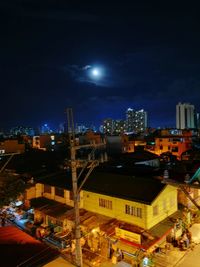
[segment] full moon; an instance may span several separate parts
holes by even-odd
[[[99,74],[101,74],[99,69],[95,68],[91,70],[93,71],[91,72],[93,76],[97,77],[101,75]]]
[[[96,82],[100,81],[104,78],[105,72],[104,68],[101,66],[93,66],[89,65],[89,67],[87,71],[87,74],[90,79],[90,81]]]

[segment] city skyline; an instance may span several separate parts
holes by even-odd
[[[35,127],[46,122],[54,126],[66,120],[65,108],[72,107],[74,112],[74,122],[79,123],[86,122],[99,126],[105,118],[122,119],[125,111],[128,107],[138,110],[142,108],[147,111],[149,120],[148,125],[152,127],[175,127],[176,115],[176,104],[180,102],[193,104],[199,112],[200,80],[199,76],[200,66],[200,38],[198,32],[199,19],[196,6],[173,5],[173,9],[170,5],[158,5],[145,1],[141,3],[114,3],[94,3],[90,5],[86,3],[70,4],[60,0],[59,4],[55,1],[31,1],[26,2],[9,0],[0,2],[1,12],[1,68],[2,107],[1,128],[8,129],[17,125],[29,125]]]

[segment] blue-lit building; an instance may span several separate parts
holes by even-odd
[[[35,132],[33,128],[31,127],[18,126],[11,128],[10,133],[12,135],[23,135],[34,136],[35,134]]]

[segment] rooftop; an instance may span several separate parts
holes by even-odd
[[[122,171],[116,168],[107,170],[99,168],[92,172],[83,187],[83,191],[84,190],[92,192],[111,196],[129,200],[147,204],[151,204],[158,195],[164,188],[167,185],[161,184],[160,180],[156,179],[151,175],[147,175],[143,176],[137,175],[123,174]],[[52,175],[45,177],[39,181],[40,183],[62,188],[69,190],[73,189],[72,188],[71,177],[71,171],[56,175]]]
[[[23,267],[26,266],[41,266],[46,263],[52,260],[59,255],[58,251],[51,248],[30,236],[17,228],[13,226],[6,226],[0,228],[0,234],[1,256],[1,262],[4,266],[9,267],[15,267],[19,265]]]

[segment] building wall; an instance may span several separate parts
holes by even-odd
[[[143,204],[131,201],[121,199],[108,196],[100,194],[93,193],[88,191],[84,191],[83,193],[84,203],[83,208],[89,211],[90,211],[103,215],[114,218],[143,227],[145,229],[146,211],[145,204]],[[142,218],[136,217],[131,215],[125,214],[125,205],[129,205],[133,206],[137,208],[141,208],[142,210]],[[99,206],[99,199],[101,199],[112,202],[112,209],[107,208]]]
[[[146,141],[144,140],[138,140],[135,138],[133,138],[133,137],[126,134],[122,134],[124,135],[121,135],[122,147],[123,145],[122,152],[125,153],[130,153],[135,152],[136,149],[137,151],[137,147],[145,147],[146,145]]]
[[[177,211],[178,207],[177,198],[177,190],[175,187],[168,185],[167,185],[163,191],[152,204],[152,205],[147,206],[147,215],[148,213],[147,220],[147,229],[149,229],[172,214]],[[154,215],[154,210],[157,205],[158,211],[157,215]]]
[[[92,212],[96,213],[120,220],[129,223],[136,225],[145,229],[149,229],[172,214],[177,211],[177,190],[174,186],[167,185],[165,188],[152,204],[153,205],[148,205],[141,203],[118,198],[86,191],[81,191],[81,196],[80,207]],[[52,187],[51,194],[43,193],[44,189],[44,185],[40,184],[36,184],[36,198],[41,196],[58,201],[58,202],[73,206],[73,202],[70,198],[70,192],[65,189],[65,197],[63,198],[55,196],[55,192],[54,187]],[[133,207],[137,214],[135,216],[127,213],[127,207]],[[106,205],[102,206],[102,201]],[[158,211],[154,215],[155,209]],[[139,216],[138,214],[139,210]]]
[[[44,185],[39,183],[37,183],[35,187],[36,188],[36,192],[35,197],[42,197],[42,196],[48,199],[51,199],[59,202],[70,206],[74,206],[74,204],[73,200],[70,199],[70,191],[66,190],[64,190],[64,197],[57,196],[55,193],[55,187],[51,186],[51,193],[44,193]],[[83,206],[83,192],[81,192],[80,195],[80,208],[84,207]]]
[[[87,210],[94,212],[114,218],[139,226],[145,229],[149,229],[158,223],[172,214],[177,210],[177,189],[173,187],[168,185],[161,194],[157,198],[152,205],[148,205],[140,203],[117,198],[85,191],[83,193],[84,202],[83,207]],[[131,215],[125,213],[125,206],[128,205],[136,208],[140,208],[142,212],[142,218]],[[112,202],[112,209],[110,208],[100,207],[99,203],[99,199],[104,199]],[[153,208],[158,205],[158,214],[153,216]],[[163,207],[165,201],[165,210]]]
[[[35,196],[36,198],[41,197],[42,197],[43,189],[43,185],[38,183],[35,185],[36,191],[36,195]]]
[[[168,137],[163,137],[155,138],[155,153],[158,155],[162,154],[160,153],[168,152],[168,151],[179,158],[181,158],[182,153],[186,151],[191,148],[192,144],[192,140],[191,137],[179,136],[180,137],[172,136],[166,136]]]
[[[36,197],[36,188],[37,187],[34,186],[30,187],[30,188],[26,190],[25,197],[26,200],[29,200]]]
[[[136,133],[145,131],[145,130],[147,127],[147,111],[146,113],[143,109],[136,111],[130,108],[128,108],[126,112],[126,131],[131,132],[136,132]]]
[[[123,152],[122,137],[120,136],[106,136],[106,146],[108,154],[111,153],[121,153]]]
[[[100,144],[102,142],[102,138],[100,134],[96,133],[95,133],[92,131],[87,131],[84,135],[80,135],[79,138],[79,144],[82,145],[92,143],[96,144]]]
[[[195,114],[194,105],[192,105],[188,103],[178,103],[176,106],[176,128],[179,129],[195,128]]]
[[[24,153],[25,151],[25,144],[23,143],[21,144],[17,141],[19,140],[6,140],[2,142],[0,142],[0,150],[3,151],[5,152],[3,153],[17,153],[15,152]]]

